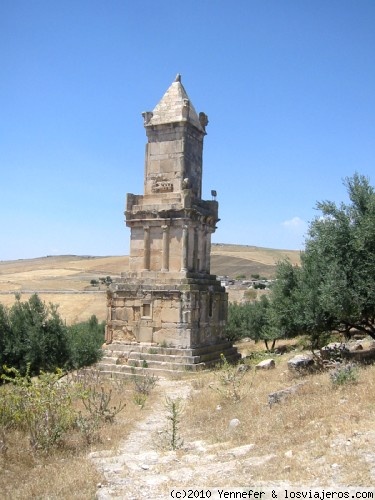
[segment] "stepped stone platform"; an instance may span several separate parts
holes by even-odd
[[[219,364],[221,359],[222,353],[229,362],[237,362],[241,357],[236,348],[229,342],[223,342],[219,344],[202,346],[195,348],[185,348],[165,347],[149,343],[134,343],[115,342],[103,346],[104,355],[100,362],[97,364],[97,368],[102,374],[113,378],[118,377],[125,377],[138,374],[144,375],[146,372],[153,375],[167,377],[179,373],[196,372]]]
[[[225,329],[228,315],[228,295],[216,276],[211,274],[211,238],[219,221],[217,194],[215,190],[211,190],[212,200],[202,200],[203,144],[209,117],[203,112],[197,113],[181,82],[181,74],[177,76],[153,110],[142,113],[147,139],[145,151],[143,194],[128,193],[124,215],[126,224],[130,231],[130,244],[129,267],[107,289],[107,315],[104,356],[98,367],[102,372],[115,376],[139,373],[149,370],[158,375],[199,370],[219,363],[221,353],[230,361],[237,361],[240,356],[226,337]]]

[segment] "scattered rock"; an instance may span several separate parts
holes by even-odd
[[[289,370],[296,371],[302,371],[310,368],[314,363],[314,361],[312,357],[308,355],[302,354],[295,356],[288,361],[288,366]]]
[[[350,352],[353,351],[363,350],[363,345],[360,343],[356,342],[355,344],[349,345],[349,350]]]
[[[229,429],[233,429],[239,426],[240,424],[240,420],[236,418],[233,418],[235,419],[230,420],[229,425]]]
[[[261,456],[248,458],[243,461],[242,464],[243,467],[247,467],[262,466],[266,463],[278,457],[274,454],[268,454],[270,455],[265,455]]]
[[[246,455],[250,451],[254,449],[255,445],[256,444],[247,444],[249,445],[244,445],[234,448],[230,449],[227,453],[229,455],[231,455],[235,457],[238,457]]]
[[[294,346],[286,345],[281,345],[277,347],[276,347],[274,351],[275,354],[281,355],[286,353],[294,349]]]
[[[265,370],[274,369],[275,367],[275,361],[272,359],[266,359],[262,361],[255,366],[256,370],[261,370],[259,369]]]
[[[352,348],[348,350],[343,352],[343,358],[344,358],[353,362],[365,363],[370,363],[374,362],[375,358],[375,346],[373,347],[363,348],[363,345],[361,349],[352,349]]]
[[[196,440],[198,441],[194,441],[189,444],[185,446],[185,450],[188,451],[192,451],[200,453],[203,453],[207,451],[207,448],[205,442],[200,440]]]
[[[323,360],[336,360],[341,361],[342,359],[351,360],[355,362],[370,363],[375,360],[375,345],[373,341],[370,342],[365,340],[351,340],[345,343],[336,342],[330,343],[320,349],[320,355]]]
[[[268,403],[271,408],[275,403],[279,403],[283,401],[291,395],[296,393],[304,384],[304,382],[303,382],[296,384],[287,388],[271,393],[268,396]]]
[[[292,458],[293,456],[293,452],[292,450],[288,450],[288,451],[284,453],[284,456],[287,458]]]
[[[246,364],[241,364],[237,367],[237,371],[240,372],[245,372],[249,370],[250,370],[250,366]]]
[[[337,342],[333,342],[326,345],[320,349],[320,355],[323,360],[341,358],[343,354],[344,351],[348,351],[349,350],[346,344]]]

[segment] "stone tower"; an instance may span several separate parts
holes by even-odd
[[[181,82],[181,76],[177,76],[153,111],[142,113],[147,137],[143,195],[128,194],[125,213],[126,223],[131,232],[129,270],[110,286],[108,292],[108,311],[106,337],[106,344],[148,344],[180,349],[194,349],[209,345],[212,360],[219,359],[220,352],[233,347],[225,340],[225,327],[228,301],[227,294],[216,277],[210,274],[211,235],[215,231],[218,220],[218,204],[216,200],[202,200],[202,164],[203,142],[208,122],[207,116],[203,113],[197,114]]]

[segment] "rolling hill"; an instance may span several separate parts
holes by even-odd
[[[128,267],[128,256],[114,256],[104,257],[65,255],[10,261],[0,261],[0,302],[8,306],[12,305],[15,299],[15,293],[21,293],[22,299],[27,300],[32,293],[37,293],[44,301],[59,304],[59,312],[68,324],[88,319],[94,313],[100,321],[106,319],[106,306],[105,285],[98,287],[91,286],[90,281],[109,276],[113,279],[120,276]],[[241,245],[213,244],[211,251],[211,272],[216,275],[234,277],[238,275],[244,275],[249,278],[253,273],[269,278],[273,276],[276,262],[287,257],[292,263],[299,263],[300,251],[280,250]]]

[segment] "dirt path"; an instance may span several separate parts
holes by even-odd
[[[94,452],[90,456],[106,479],[106,483],[98,489],[97,498],[101,500],[110,499],[135,499],[144,498],[161,499],[166,498],[167,487],[173,479],[170,475],[171,470],[176,462],[176,452],[164,452],[158,445],[158,433],[164,429],[167,421],[162,421],[161,415],[165,415],[165,397],[186,399],[190,393],[191,387],[187,381],[178,381],[159,379],[157,388],[158,398],[151,411],[143,420],[139,421],[135,428],[120,446],[116,455],[113,451]]]
[[[192,389],[188,380],[177,381],[163,379],[158,382],[158,398],[151,411],[143,420],[139,421],[135,428],[121,444],[117,451],[103,451],[91,453],[90,457],[105,477],[105,482],[98,488],[97,495],[98,500],[117,499],[137,500],[143,498],[162,500],[169,498],[170,490],[177,487],[182,488],[236,487],[249,484],[249,470],[253,467],[257,467],[274,458],[274,455],[256,456],[253,451],[254,445],[250,444],[224,450],[222,445],[208,445],[202,441],[189,442],[180,450],[171,452],[159,445],[159,438],[166,426],[166,418],[165,397],[187,399]]]
[[[181,450],[171,451],[160,446],[160,435],[167,425],[165,402],[165,397],[187,399],[193,388],[188,380],[170,380],[160,379],[157,388],[157,398],[151,410],[144,419],[139,421],[128,437],[120,445],[117,451],[110,450],[91,453],[90,457],[104,476],[105,480],[98,488],[96,498],[100,500],[118,499],[135,500],[146,498],[154,500],[164,500],[170,498],[170,491],[174,488],[222,488],[227,490],[231,488],[238,490],[239,486],[263,489],[275,488],[277,492],[293,488],[300,490],[308,488],[319,488],[319,484],[291,484],[284,482],[263,483],[259,482],[255,485],[251,478],[253,469],[264,466],[268,461],[278,459],[275,455],[258,455],[256,447],[250,443],[245,443],[241,446],[233,447],[228,443],[217,445],[209,445],[203,441],[186,442]],[[336,472],[332,469],[330,488],[341,487]],[[372,464],[375,481],[375,459],[373,454],[366,459]],[[212,500],[220,497],[213,493]],[[373,437],[375,443],[375,432]]]

